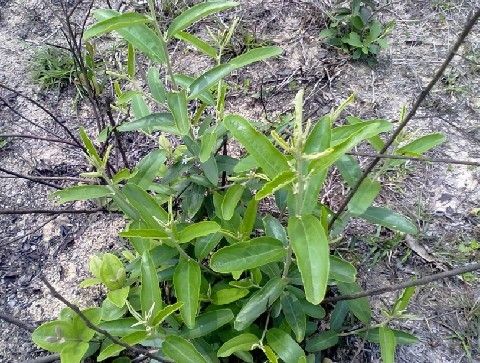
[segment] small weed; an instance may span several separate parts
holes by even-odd
[[[44,89],[61,88],[72,83],[75,77],[76,70],[74,60],[68,51],[59,48],[51,47],[45,47],[37,51],[31,65],[31,74],[33,81]]]
[[[350,54],[353,59],[362,59],[371,62],[379,53],[383,49],[388,48],[387,36],[393,28],[395,22],[390,22],[384,25],[378,20],[373,18],[373,12],[372,7],[369,1],[364,1],[352,0],[349,8],[343,7],[335,11],[331,17],[329,27],[320,32],[320,36],[326,39],[327,43],[344,50]]]

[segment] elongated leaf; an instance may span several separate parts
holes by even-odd
[[[296,177],[296,173],[290,170],[281,173],[276,177],[272,180],[264,184],[264,186],[259,190],[255,196],[255,198],[257,201],[262,199],[272,194],[278,190],[288,185],[294,181]]]
[[[211,156],[215,148],[217,141],[217,136],[215,132],[209,132],[202,135],[201,140],[201,144],[199,158],[202,163],[206,162]]]
[[[128,296],[130,290],[130,286],[126,286],[126,287],[114,290],[108,292],[107,296],[110,302],[111,302],[119,308],[121,308],[124,306]]]
[[[200,353],[191,342],[179,336],[175,335],[171,335],[166,337],[162,345],[162,350],[166,356],[172,359],[176,363],[208,363],[207,361]]]
[[[330,271],[329,278],[338,281],[343,282],[352,283],[356,281],[356,277],[357,271],[353,265],[346,261],[338,257],[334,256],[330,256]]]
[[[135,12],[131,12],[118,15],[99,22],[90,27],[85,31],[83,37],[85,41],[93,37],[97,36],[116,30],[138,24],[146,23],[149,20],[144,16]]]
[[[352,300],[348,300],[348,306],[351,312],[361,321],[366,324],[370,323],[372,312],[370,308],[369,302],[367,296],[362,298]],[[351,283],[337,282],[337,285],[341,293],[345,295],[355,293],[363,290],[361,288],[357,283]]]
[[[195,255],[198,260],[202,260],[208,256],[211,251],[216,247],[223,237],[221,233],[214,233],[216,234],[211,234],[201,238],[198,238],[195,244]]]
[[[225,285],[225,286],[218,288],[214,287],[211,297],[212,303],[216,305],[226,305],[238,300],[239,300],[249,294],[249,290],[248,289],[232,287],[232,286]]]
[[[357,161],[353,157],[348,155],[344,155],[336,161],[336,166],[339,170],[343,178],[349,186],[353,187],[360,178],[362,173],[362,171]]]
[[[287,160],[283,154],[277,149],[273,145],[266,136],[258,132],[247,120],[240,116],[234,115],[227,115],[224,120],[226,127],[232,134],[245,148],[253,157],[270,179],[274,179],[277,175],[290,169]]]
[[[337,345],[339,340],[338,333],[334,331],[329,330],[308,338],[306,342],[306,352],[318,352],[329,348]]]
[[[421,154],[445,142],[446,138],[442,133],[432,133],[421,137],[403,146],[396,150],[395,154]]]
[[[250,64],[264,60],[282,54],[283,50],[282,48],[275,46],[268,46],[264,47],[261,47],[253,49],[243,54],[236,57],[229,61],[229,64],[233,66],[236,69],[244,67]]]
[[[278,240],[268,237],[260,237],[244,242],[240,242],[223,248],[214,253],[211,258],[210,265],[215,272],[227,273],[246,270],[265,265],[271,262],[281,261],[284,257],[285,251],[283,244]]]
[[[193,99],[199,96],[200,94],[214,85],[220,80],[231,73],[234,69],[234,67],[228,64],[221,64],[210,69],[201,75],[193,81],[190,87],[189,99]]]
[[[267,341],[269,345],[282,360],[286,363],[299,363],[302,358],[305,362],[305,354],[301,347],[293,340],[293,338],[284,331],[278,328],[273,328],[268,330],[266,334]]]
[[[222,209],[222,213],[223,219],[228,221],[232,218],[238,203],[241,198],[245,188],[242,184],[235,184],[228,189],[223,198],[221,209]]]
[[[268,215],[264,217],[263,222],[266,236],[272,237],[281,241],[284,245],[288,245],[288,240],[286,232],[280,221],[274,217],[270,215]]]
[[[187,135],[190,130],[190,121],[188,113],[188,108],[186,95],[185,91],[181,91],[177,92],[173,92],[167,93],[167,100],[169,108],[173,115],[175,122],[177,128],[181,135]]]
[[[129,202],[138,212],[146,224],[148,229],[163,229],[159,221],[166,222],[168,219],[168,214],[157,202],[153,197],[137,186],[133,184],[127,184],[122,190]]]
[[[238,351],[249,351],[253,349],[254,345],[259,343],[258,337],[253,334],[249,333],[245,333],[234,337],[226,342],[221,346],[217,352],[217,357],[227,357]]]
[[[381,184],[378,182],[367,177],[361,184],[350,201],[348,205],[348,210],[352,215],[357,216],[363,214],[371,205],[377,196],[380,192],[381,188]]]
[[[119,132],[125,132],[142,130],[148,133],[152,133],[154,131],[161,131],[177,135],[180,135],[180,131],[178,129],[171,113],[153,113],[151,114],[131,122],[124,123],[117,128]]]
[[[80,127],[79,132],[80,137],[85,147],[90,158],[95,164],[100,165],[101,163],[101,159],[92,141],[91,140],[83,127]]]
[[[148,251],[143,253],[141,261],[141,293],[140,291],[141,308],[144,315],[150,314],[151,318],[155,317],[162,308],[162,300],[160,287],[156,269],[153,261]]]
[[[393,311],[396,313],[400,313],[404,311],[407,308],[410,301],[416,289],[415,287],[409,287],[404,290],[402,294],[397,300],[394,305]]]
[[[133,96],[132,94],[130,101],[132,108],[132,112],[135,118],[136,119],[140,119],[145,117],[151,114],[151,112],[142,94],[135,94]]]
[[[248,239],[250,236],[254,228],[256,220],[258,203],[255,199],[252,199],[248,202],[246,210],[244,214],[242,222],[240,227],[240,231],[242,235],[243,239]]]
[[[301,274],[307,300],[313,304],[318,304],[323,300],[326,290],[328,280],[330,263],[328,240],[320,221],[315,217],[311,215],[306,215],[301,217],[290,217],[288,224],[288,233],[292,247],[296,257],[299,270]]]
[[[179,32],[187,28],[191,25],[203,18],[215,13],[237,6],[239,3],[232,1],[210,1],[206,2],[200,3],[189,8],[184,11],[171,22],[169,27],[167,31],[167,36],[170,37],[175,35]]]
[[[198,316],[196,320],[195,326],[191,329],[185,329],[182,331],[185,337],[192,339],[195,339],[207,335],[223,326],[233,320],[234,316],[230,309],[220,309],[207,312]]]
[[[161,64],[166,63],[165,48],[164,40],[159,37],[147,26],[143,24],[136,24],[131,26],[126,27],[116,30],[125,40],[132,44],[135,48],[139,50],[152,60]],[[102,9],[94,11],[94,15],[97,20],[103,21],[119,15],[121,14],[116,11],[108,9]]]
[[[83,357],[88,350],[89,346],[88,342],[71,342],[66,344],[60,353],[60,360],[63,362],[80,363]]]
[[[99,362],[111,357],[117,356],[120,352],[126,349],[126,348],[122,346],[117,344],[111,343],[103,348],[98,355],[97,360]],[[124,343],[131,345],[135,345],[141,342],[147,338],[148,334],[144,331],[137,331],[139,332],[134,332],[120,339]]]
[[[199,307],[201,276],[200,266],[194,260],[181,260],[175,269],[173,280],[177,300],[183,303],[183,306],[179,309],[183,320],[187,327],[193,328],[195,324],[195,320]]]
[[[100,185],[82,185],[80,186],[76,186],[57,191],[52,194],[54,197],[58,198],[59,202],[63,204],[64,203],[74,201],[78,201],[94,199],[108,196],[113,195],[113,191],[108,186]]]
[[[147,82],[152,96],[158,103],[163,104],[166,100],[166,92],[165,87],[163,83],[160,79],[160,75],[158,69],[155,67],[149,67],[147,74]]]
[[[169,238],[169,236],[164,230],[158,229],[130,229],[127,231],[122,232],[121,231],[120,236],[127,238],[134,238],[157,239],[164,239]]]
[[[99,326],[100,328],[104,329],[114,336],[118,336],[122,337],[130,334],[137,331],[144,331],[145,327],[139,326],[132,326],[138,321],[133,317],[131,318],[124,318],[106,322],[102,322]]]
[[[246,304],[245,304],[237,315],[234,322],[234,328],[239,331],[240,331],[248,327],[278,299],[288,283],[280,278],[272,278],[262,288],[252,295]]]
[[[195,78],[188,76],[184,74],[175,74],[174,77],[175,82],[180,86],[186,90],[189,90],[191,85],[195,80]],[[207,88],[199,93],[197,97],[201,101],[206,105],[211,106],[215,106],[216,102],[211,93]]]
[[[159,172],[160,168],[164,163],[166,159],[165,152],[157,149],[153,151],[146,156],[140,161],[135,169],[135,174],[130,180],[131,183],[135,184],[141,188],[148,188],[156,177]]]
[[[221,227],[215,222],[211,221],[202,221],[188,226],[179,232],[178,239],[179,243],[186,243],[194,239],[199,237],[203,237],[220,231]]]
[[[313,154],[325,151],[330,147],[331,135],[331,117],[328,115],[324,116],[318,120],[314,127],[309,134],[305,143],[304,149],[304,153],[309,154]]]
[[[185,42],[193,46],[197,50],[202,53],[210,57],[215,59],[217,56],[217,50],[205,41],[194,35],[190,33],[182,31],[180,31],[175,34],[176,38]]]
[[[283,295],[281,299],[282,310],[286,320],[288,324],[294,333],[296,337],[297,342],[302,342],[305,336],[306,326],[306,317],[301,304],[299,300],[293,295],[288,293]]]
[[[177,303],[170,305],[167,306],[157,313],[157,314],[152,320],[152,326],[156,326],[160,324],[168,317],[183,306],[183,302],[177,302]]]
[[[418,338],[406,332],[393,329],[389,329],[394,333],[395,337],[396,344],[404,345],[415,344],[419,342]],[[380,337],[379,328],[374,328],[367,331],[359,333],[358,335],[366,339],[370,342],[380,344]]]
[[[394,333],[391,329],[385,326],[381,326],[379,329],[379,335],[381,352],[381,356],[384,363],[395,363],[395,355],[396,341]]]
[[[359,217],[368,221],[372,223],[380,225],[403,233],[412,234],[417,234],[418,232],[417,227],[410,220],[403,216],[388,209],[379,207],[369,207],[363,214],[359,216]]]

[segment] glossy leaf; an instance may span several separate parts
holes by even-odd
[[[287,293],[282,296],[281,300],[282,310],[286,320],[295,335],[297,342],[302,342],[305,336],[306,326],[306,317],[300,302],[294,295]]]
[[[286,363],[299,363],[301,359],[305,360],[305,354],[301,347],[293,340],[293,338],[284,331],[278,328],[273,328],[268,330],[266,334],[266,338],[269,345],[282,360]]]
[[[58,198],[59,203],[63,204],[64,203],[74,201],[79,201],[95,199],[109,196],[113,194],[113,191],[108,186],[100,185],[82,185],[80,186],[75,186],[54,192],[53,195],[54,197]]]
[[[162,225],[158,221],[166,222],[168,219],[168,214],[157,202],[153,197],[137,186],[133,184],[127,184],[122,190],[129,202],[138,212],[146,224],[148,229],[162,229]]]
[[[216,247],[223,237],[221,233],[214,233],[216,234],[211,234],[204,237],[198,238],[195,244],[195,255],[198,260],[202,260],[207,257],[210,253]]]
[[[173,275],[173,282],[175,289],[175,293],[178,301],[183,303],[183,305],[180,309],[181,317],[188,328],[193,328],[195,324],[195,320],[199,307],[201,276],[200,266],[195,261],[182,259],[178,264]]]
[[[403,312],[407,308],[410,301],[415,292],[416,288],[414,286],[410,287],[407,287],[402,293],[395,303],[393,309],[394,313],[399,313]]]
[[[147,74],[147,81],[150,92],[152,96],[158,103],[163,104],[166,100],[166,92],[165,87],[163,83],[160,79],[160,75],[157,67],[149,67]]]
[[[193,99],[200,96],[201,93],[210,88],[223,78],[231,73],[234,69],[231,65],[227,64],[220,64],[210,69],[198,77],[191,83],[190,88],[189,99]]]
[[[331,135],[331,117],[328,115],[321,118],[317,122],[309,134],[305,142],[304,153],[309,154],[313,154],[325,151],[330,147]]]
[[[248,289],[232,287],[227,285],[219,288],[214,288],[211,297],[212,303],[215,305],[226,305],[241,299],[250,293]]]
[[[195,339],[200,337],[205,336],[218,329],[233,320],[234,316],[230,309],[219,309],[217,310],[213,310],[199,315],[196,320],[195,326],[191,329],[185,329],[182,331],[185,337],[192,339]]]
[[[264,184],[264,186],[256,193],[255,198],[257,201],[262,199],[272,194],[278,190],[288,185],[294,181],[296,177],[296,173],[290,170],[283,172],[270,181]]]
[[[253,349],[255,345],[259,343],[258,337],[253,334],[249,333],[245,333],[239,335],[232,338],[226,342],[218,349],[217,354],[218,357],[227,357],[238,351],[249,351]]]
[[[202,53],[214,59],[217,57],[217,50],[205,41],[194,35],[190,33],[182,31],[180,31],[175,34],[176,38],[185,42],[193,46],[197,50]]]
[[[180,133],[175,122],[173,117],[171,113],[154,113],[130,122],[124,123],[118,127],[118,131],[123,132],[136,131],[141,130],[147,133],[151,133],[154,131],[161,131],[177,135],[181,134]]]
[[[217,143],[217,137],[216,133],[212,131],[212,132],[205,133],[201,138],[201,143],[199,156],[200,162],[204,163],[205,162],[209,159],[214,151],[215,147]]]
[[[279,220],[269,214],[268,215],[264,217],[263,222],[266,236],[267,236],[280,240],[285,245],[289,244],[288,243],[287,233],[286,233],[285,229]]]
[[[126,348],[122,346],[117,344],[111,343],[104,347],[100,352],[97,358],[99,362],[111,357],[117,356],[120,352],[126,349]],[[137,331],[139,332],[134,332],[120,339],[120,341],[129,345],[135,345],[140,343],[147,338],[148,334],[144,331]]]
[[[313,304],[318,304],[323,300],[326,290],[328,280],[330,263],[328,240],[320,221],[315,217],[311,215],[307,215],[300,217],[290,217],[288,224],[288,233],[292,247],[296,257],[298,267],[300,271],[305,291],[306,299]]]
[[[352,283],[356,281],[356,277],[357,271],[353,265],[346,261],[338,257],[334,256],[330,256],[330,269],[329,278],[333,280],[343,282]]]
[[[190,130],[190,121],[188,113],[188,108],[187,99],[185,91],[181,91],[177,92],[173,92],[167,93],[167,101],[169,108],[173,115],[175,121],[176,127],[181,135],[187,135]]]
[[[396,344],[405,345],[411,344],[415,344],[419,342],[418,338],[406,332],[393,329],[389,329],[394,333],[395,337]],[[365,332],[359,333],[360,336],[366,339],[370,342],[380,344],[380,335],[379,328],[373,328]]]
[[[118,15],[99,22],[90,27],[84,32],[83,37],[85,41],[93,37],[99,36],[106,33],[123,28],[131,26],[137,24],[142,24],[148,21],[146,17],[138,13],[134,12],[129,12]]]
[[[391,329],[385,326],[381,326],[379,329],[379,337],[380,341],[381,355],[383,363],[395,363],[395,355],[396,341],[394,333]]]
[[[158,312],[162,309],[162,300],[160,287],[156,269],[153,261],[148,251],[143,253],[141,260],[141,290],[140,295],[141,305],[141,309],[144,315],[150,314],[152,318],[156,316]]]
[[[229,64],[235,68],[235,69],[242,68],[253,63],[261,61],[282,54],[283,50],[282,48],[275,46],[266,46],[252,49],[247,52],[236,57],[229,61]]]
[[[250,236],[254,228],[256,220],[258,203],[255,199],[251,199],[248,203],[240,227],[240,231],[243,238],[244,239],[248,239]]]
[[[162,345],[162,350],[165,355],[171,359],[176,363],[208,363],[207,361],[200,353],[191,342],[179,336],[175,335],[171,335],[166,337]]]
[[[283,154],[277,149],[273,145],[266,136],[257,131],[247,120],[240,116],[234,115],[227,115],[224,121],[227,128],[232,134],[243,146],[256,161],[270,179],[274,179],[280,173],[290,170],[287,160]]]
[[[367,297],[363,297],[356,299],[352,300],[348,300],[348,305],[351,312],[361,321],[366,324],[369,324],[372,316],[372,312],[370,308],[369,301]],[[341,293],[345,295],[363,291],[357,283],[351,283],[337,282],[337,285]]]
[[[120,236],[122,237],[129,238],[135,238],[156,239],[164,239],[169,238],[169,234],[165,231],[160,229],[130,229],[127,231],[120,232]]]
[[[357,216],[363,214],[371,205],[381,190],[381,184],[377,181],[371,179],[367,177],[361,184],[357,190],[348,204],[348,210],[352,215]]]
[[[223,219],[228,221],[232,218],[236,208],[241,198],[245,188],[242,184],[235,184],[228,188],[223,198],[222,204],[221,206]]]
[[[234,328],[239,331],[248,327],[276,301],[280,296],[287,284],[286,281],[280,278],[272,278],[262,288],[253,294],[237,315],[234,322]]]
[[[307,339],[305,348],[307,352],[317,352],[328,349],[338,344],[339,340],[339,337],[337,332],[329,330],[313,336]]]
[[[159,172],[161,166],[164,165],[166,158],[164,151],[158,149],[151,152],[140,161],[135,169],[135,175],[129,180],[141,188],[148,188],[157,176]]]
[[[171,22],[168,28],[167,32],[167,36],[170,37],[175,35],[179,32],[187,28],[196,22],[212,14],[237,6],[239,3],[232,1],[208,1],[193,6],[185,10]]]
[[[122,288],[126,280],[126,272],[123,264],[118,257],[110,253],[105,253],[102,257],[102,262],[100,268],[99,274],[103,284],[107,286],[109,290],[114,290]]]
[[[60,353],[60,358],[61,362],[80,363],[83,357],[88,350],[90,344],[86,342],[71,342],[66,344]]]
[[[417,234],[418,232],[417,228],[414,223],[405,217],[386,208],[376,207],[370,207],[359,217],[368,221],[372,223],[380,225],[388,228],[394,230],[404,233],[411,234]]]
[[[216,272],[227,273],[246,270],[265,265],[271,262],[281,261],[284,257],[285,251],[283,244],[278,240],[268,237],[259,237],[248,241],[236,243],[230,246],[225,247],[219,250],[212,255],[210,263],[211,268]]]
[[[130,286],[126,286],[126,287],[114,290],[108,292],[107,296],[110,301],[119,308],[121,308],[124,306],[128,296],[130,290]]]
[[[419,138],[399,148],[395,152],[395,154],[421,154],[445,142],[446,138],[442,133],[433,133],[426,135]]]
[[[172,314],[183,306],[183,302],[177,302],[174,304],[168,305],[158,312],[156,316],[152,319],[152,323],[151,324],[152,326],[156,326],[160,324],[167,318]]]
[[[191,241],[196,238],[202,237],[219,232],[221,228],[216,222],[210,221],[204,221],[192,224],[191,224],[179,232],[178,237],[178,243],[186,243]]]

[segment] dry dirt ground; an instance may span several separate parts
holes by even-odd
[[[390,47],[380,57],[375,67],[352,62],[344,55],[322,43],[317,34],[325,25],[325,11],[331,9],[332,1],[298,0],[242,1],[241,9],[224,20],[238,14],[242,19],[242,29],[262,41],[275,43],[286,50],[282,57],[233,76],[231,82],[236,84],[228,100],[229,111],[240,113],[253,119],[270,120],[293,109],[291,101],[299,87],[306,88],[306,112],[313,119],[325,113],[354,91],[358,99],[348,112],[366,118],[383,118],[395,120],[402,106],[411,104],[442,61],[466,20],[470,11],[480,5],[477,1],[447,0],[430,0],[379,1],[377,16],[383,20],[396,20],[396,25],[390,37]],[[354,222],[338,246],[357,263],[364,288],[371,288],[478,260],[480,251],[469,247],[472,241],[480,241],[479,217],[473,211],[480,206],[479,168],[433,163],[408,163],[385,175],[385,190],[376,202],[409,215],[419,226],[421,233],[407,243],[404,237],[391,234],[379,234],[377,229]],[[65,215],[55,218],[43,215],[5,215],[0,217],[0,312],[33,325],[55,317],[62,306],[48,294],[38,280],[38,273],[43,272],[64,296],[82,306],[94,304],[100,299],[102,291],[93,289],[85,290],[76,287],[87,274],[88,255],[123,245],[115,234],[124,225],[119,217],[97,213],[90,215]],[[398,348],[397,362],[459,362],[480,361],[480,275],[472,274],[463,279],[448,279],[419,289],[409,311],[417,318],[398,325],[420,337],[420,344]],[[402,137],[406,139],[435,131],[444,132],[448,141],[427,156],[480,161],[480,23],[463,46],[440,84],[436,87]],[[71,105],[75,90],[42,91],[30,80],[28,68],[35,51],[45,42],[60,42],[59,24],[55,19],[50,1],[34,0],[0,0],[0,82],[27,94],[44,104],[74,130],[80,125],[93,126],[92,116],[85,104],[76,109]],[[0,150],[0,166],[23,174],[75,177],[87,168],[83,155],[65,145],[16,138]],[[44,112],[10,92],[0,91],[0,134],[27,133],[48,136],[48,131],[61,133]],[[55,205],[46,197],[52,189],[29,181],[6,177],[2,172],[0,179],[0,208],[48,208]],[[28,332],[0,320],[0,362],[18,362],[45,354],[30,342]],[[378,347],[356,340],[348,340],[346,345],[330,354],[333,361],[379,362]],[[208,63],[184,49],[176,49],[175,68],[198,74]],[[335,207],[346,192],[333,177],[323,198]],[[393,294],[371,299],[377,314],[395,298]],[[93,205],[76,203],[75,208],[87,208]],[[32,126],[31,122],[44,127],[47,131]],[[101,0],[95,6],[105,6]]]

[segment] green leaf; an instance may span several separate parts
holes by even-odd
[[[287,235],[285,229],[279,220],[269,214],[268,215],[264,217],[263,222],[266,236],[268,236],[276,239],[282,241],[282,242],[285,246],[288,245],[288,240]]]
[[[208,1],[193,6],[185,10],[171,22],[168,28],[167,33],[167,37],[171,37],[175,35],[179,32],[187,28],[196,22],[210,15],[239,5],[239,3],[232,1]]]
[[[182,259],[178,264],[173,275],[173,282],[175,289],[176,299],[184,304],[180,309],[180,313],[183,320],[187,327],[193,328],[195,324],[195,318],[199,309],[200,288],[201,280],[201,273],[200,266],[195,261]]]
[[[322,319],[324,318],[326,314],[325,309],[321,306],[319,305],[315,305],[310,303],[305,300],[299,300],[303,312],[307,315],[316,319]]]
[[[381,190],[381,184],[377,181],[373,180],[367,177],[361,184],[348,204],[348,210],[351,214],[355,216],[362,215],[371,205]]]
[[[352,188],[360,178],[362,174],[362,171],[358,163],[352,156],[348,155],[344,155],[336,161],[336,166],[339,170],[343,178],[347,183]]]
[[[191,330],[187,329],[181,330],[186,338],[195,339],[207,335],[233,320],[234,316],[230,309],[218,309],[201,314],[197,317],[195,326]]]
[[[140,326],[132,326],[138,321],[133,317],[131,318],[127,318],[110,321],[106,322],[102,322],[99,326],[100,328],[104,329],[114,336],[126,336],[134,332],[139,331],[144,331],[146,327]]]
[[[414,223],[405,217],[386,208],[376,207],[369,207],[363,214],[359,216],[359,217],[368,221],[372,223],[380,225],[388,228],[394,230],[404,233],[409,234],[417,234],[418,232],[417,228]]]
[[[128,76],[132,79],[135,77],[136,69],[136,63],[135,50],[133,46],[129,43],[128,45],[127,64],[127,72]]]
[[[394,313],[399,314],[405,310],[406,310],[411,299],[415,292],[416,289],[413,285],[412,287],[408,287],[404,290],[402,294],[397,300],[394,305],[393,310]]]
[[[370,323],[372,312],[370,308],[369,301],[367,297],[364,297],[352,300],[348,300],[348,306],[351,312],[361,321],[366,324]],[[337,286],[340,290],[341,294],[346,295],[362,291],[361,287],[356,283],[351,283],[337,282]]]
[[[82,185],[80,186],[76,186],[57,191],[52,194],[54,197],[58,198],[59,203],[63,204],[64,203],[74,201],[80,201],[93,199],[105,197],[113,195],[113,191],[108,186],[100,185]]]
[[[175,335],[171,335],[166,337],[164,343],[163,341],[162,350],[166,356],[173,360],[176,363],[208,363],[206,359],[201,355],[192,343],[185,339],[181,337]]]
[[[241,299],[250,293],[248,289],[232,287],[232,286],[222,284],[222,287],[218,288],[214,287],[211,296],[212,303],[215,305],[226,305]]]
[[[245,53],[238,56],[229,61],[229,64],[236,69],[242,68],[250,64],[264,60],[272,57],[277,56],[283,53],[283,49],[279,47],[275,46],[267,46],[265,47],[261,47],[249,50]]]
[[[240,231],[243,239],[248,239],[250,236],[254,228],[256,220],[258,203],[255,199],[251,199],[248,203],[240,227]]]
[[[141,261],[141,289],[140,293],[141,309],[144,315],[151,313],[151,318],[155,317],[162,308],[162,300],[160,287],[156,269],[153,261],[149,252],[145,251],[142,256]]]
[[[325,151],[330,147],[331,135],[331,117],[328,115],[319,119],[309,134],[305,142],[304,151],[305,154],[313,154]]]
[[[307,352],[318,352],[332,347],[338,344],[339,340],[338,333],[334,331],[330,330],[329,331],[325,331],[321,333],[311,337],[307,339],[305,348]]]
[[[228,273],[250,269],[262,266],[271,262],[281,261],[285,255],[285,250],[281,241],[268,237],[258,237],[245,242],[241,242],[222,248],[214,253],[211,258],[210,265],[214,271],[222,273]]]
[[[416,155],[421,154],[445,142],[447,138],[441,133],[433,133],[426,135],[419,138],[401,147],[396,150],[395,154],[412,154]]]
[[[134,12],[129,12],[118,15],[99,22],[90,27],[84,32],[83,37],[85,41],[93,37],[99,36],[106,33],[123,28],[131,26],[137,24],[142,24],[147,22],[148,18],[138,13]]]
[[[176,302],[175,304],[169,305],[168,305],[158,312],[156,316],[153,319],[151,325],[155,327],[156,326],[160,324],[168,317],[183,306],[183,302]]]
[[[147,81],[150,92],[152,96],[158,103],[163,104],[166,100],[166,92],[165,87],[163,83],[160,79],[159,69],[155,67],[149,67],[147,74]]]
[[[199,95],[203,92],[211,87],[224,77],[230,74],[234,69],[234,67],[228,64],[221,64],[210,69],[198,77],[192,82],[190,86],[190,90],[189,99],[193,99],[200,96]]]
[[[273,328],[268,330],[266,334],[267,341],[269,345],[282,360],[286,363],[298,363],[301,359],[305,360],[305,354],[301,347],[294,341],[292,337],[282,330],[278,328]]]
[[[172,134],[179,135],[180,133],[178,129],[171,113],[164,113],[154,113],[130,122],[124,123],[117,128],[118,131],[123,132],[135,131],[140,130],[144,131],[149,134],[155,131],[161,131]]]
[[[132,112],[135,118],[136,119],[140,119],[149,115],[151,112],[148,106],[145,101],[144,97],[140,94],[136,94],[132,95],[131,100]]]
[[[108,292],[107,296],[110,301],[119,308],[121,308],[124,306],[129,294],[130,288],[131,287],[127,286],[122,288],[114,290]]]
[[[385,326],[381,326],[379,329],[379,335],[381,352],[381,356],[384,363],[395,363],[395,355],[396,341],[394,333],[392,330]]]
[[[113,290],[117,289],[122,288],[126,280],[126,272],[123,264],[118,257],[114,255],[109,253],[105,253],[102,258],[102,263],[100,267],[100,276],[102,283],[106,285],[109,290]]]
[[[281,300],[282,310],[286,320],[296,337],[297,342],[302,342],[305,336],[306,326],[306,317],[300,302],[294,295],[287,293],[282,296]]]
[[[178,243],[186,243],[191,241],[196,238],[205,236],[219,232],[221,228],[216,222],[210,221],[204,221],[192,224],[191,224],[179,232],[178,237]]]
[[[330,256],[330,269],[329,278],[338,281],[343,282],[352,283],[356,281],[356,277],[357,271],[353,265],[346,261],[338,257],[334,256]]]
[[[363,43],[360,38],[359,34],[355,32],[351,32],[348,37],[344,37],[342,40],[343,42],[348,44],[354,47],[363,47]]]
[[[143,220],[147,225],[147,229],[163,229],[160,222],[167,222],[168,218],[168,214],[157,202],[154,198],[136,185],[129,183],[122,190],[129,202],[138,212]]]
[[[97,358],[98,363],[99,362],[111,357],[117,356],[120,352],[126,349],[126,348],[120,345],[112,343],[105,346],[100,352]],[[144,331],[137,331],[139,332],[134,332],[120,339],[120,341],[129,345],[135,345],[140,343],[147,338],[148,334]]]
[[[129,229],[128,231],[124,231],[119,234],[121,237],[130,238],[135,238],[156,239],[165,239],[169,238],[169,235],[164,230],[158,229]]]
[[[406,332],[398,330],[390,329],[395,336],[396,344],[405,345],[411,344],[415,344],[419,342],[418,338]],[[366,339],[370,342],[380,344],[380,337],[379,328],[374,328],[364,332],[357,334]]]
[[[200,162],[204,163],[205,162],[209,159],[214,151],[215,147],[217,143],[217,136],[216,134],[213,130],[212,132],[208,132],[201,136],[201,143],[199,156]]]
[[[218,349],[217,353],[217,357],[227,357],[238,351],[249,351],[253,349],[256,344],[259,344],[259,338],[253,334],[249,333],[245,333],[239,335],[232,338],[226,342]]]
[[[263,350],[267,358],[269,363],[278,363],[278,359],[275,353],[268,345],[264,345],[263,348]]]
[[[83,357],[88,350],[90,344],[86,342],[71,342],[66,344],[60,353],[60,358],[61,362],[77,363],[81,362]]]
[[[223,237],[221,233],[214,233],[216,234],[211,234],[204,237],[198,239],[195,243],[195,255],[198,260],[202,260],[208,256],[212,250],[216,247]]]
[[[228,188],[223,198],[221,207],[223,219],[227,221],[231,219],[234,215],[235,209],[241,198],[243,194],[245,187],[240,184],[235,184]]]
[[[328,280],[330,263],[328,239],[321,223],[317,218],[311,215],[305,215],[301,217],[290,217],[288,224],[288,233],[293,250],[297,260],[297,264],[301,274],[307,300],[313,304],[318,304],[323,300],[326,290]]]
[[[217,54],[217,50],[205,41],[194,35],[188,32],[180,31],[175,34],[175,37],[180,40],[184,41],[191,45],[197,50],[202,53],[216,60]]]
[[[290,170],[283,172],[270,181],[264,184],[264,185],[256,194],[254,199],[258,201],[274,193],[278,190],[288,185],[294,181],[296,177],[296,173]]]
[[[187,135],[190,130],[190,121],[188,113],[188,107],[186,93],[184,90],[177,92],[171,92],[167,93],[167,101],[169,108],[173,115],[175,122],[177,128],[181,135]]]
[[[195,80],[195,78],[188,76],[184,74],[175,74],[174,77],[175,82],[183,88],[187,90],[189,90],[191,85]],[[208,89],[206,89],[202,91],[196,97],[206,105],[211,106],[215,106],[216,102],[211,93]]]
[[[284,155],[277,149],[273,145],[266,136],[257,131],[251,124],[249,121],[240,116],[234,115],[227,115],[224,120],[225,126],[232,134],[245,148],[253,157],[270,179],[274,179],[280,173],[290,170],[288,162]]]
[[[135,48],[139,50],[152,60],[161,64],[166,63],[165,46],[164,41],[147,26],[143,24],[136,24],[116,30],[125,40],[132,44]],[[116,11],[108,9],[102,9],[94,11],[94,15],[97,20],[103,21],[114,17],[120,15],[120,13]]]
[[[102,161],[92,141],[91,140],[83,127],[80,127],[79,132],[80,137],[86,149],[89,156],[92,160],[92,161],[98,165],[99,165],[103,162]]]
[[[130,182],[135,184],[141,188],[148,188],[157,176],[159,172],[161,166],[164,165],[166,158],[164,151],[158,149],[151,152],[140,161],[137,165],[135,169],[135,174],[130,180]]]
[[[253,294],[237,315],[234,324],[235,330],[240,331],[248,327],[276,301],[280,296],[288,282],[280,278],[272,278],[262,288]]]
[[[51,352],[61,352],[68,338],[72,339],[75,338],[72,331],[70,324],[64,321],[57,320],[44,323],[34,330],[32,334],[32,341],[38,346],[43,349],[47,350]]]

